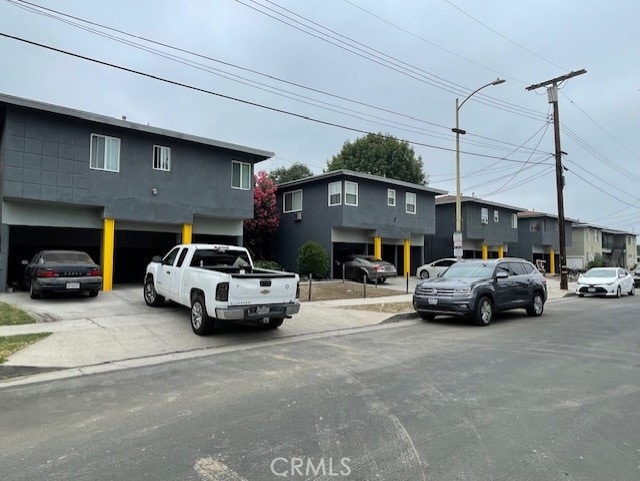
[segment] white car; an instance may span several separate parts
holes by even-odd
[[[421,266],[417,268],[416,272],[416,276],[422,279],[435,278],[441,273],[445,271],[453,264],[457,262],[457,258],[443,258]]]
[[[635,295],[635,286],[633,277],[627,270],[617,267],[598,267],[590,269],[579,277],[577,281],[576,292],[580,298],[586,295],[600,295],[621,297],[622,294]]]

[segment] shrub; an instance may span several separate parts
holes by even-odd
[[[587,269],[589,269],[593,267],[603,267],[604,263],[601,255],[599,254],[594,255],[594,259],[587,264]]]
[[[303,276],[306,276],[312,274],[314,278],[324,278],[329,271],[330,263],[328,255],[325,249],[318,242],[309,241],[299,248],[298,263],[298,273]]]
[[[281,271],[283,269],[282,268],[277,262],[273,261],[261,260],[259,260],[254,262],[255,267],[264,269],[268,269]]]

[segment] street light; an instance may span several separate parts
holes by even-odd
[[[506,80],[498,78],[497,79],[478,88],[470,94],[460,103],[458,98],[456,98],[456,127],[451,130],[456,134],[456,231],[454,234],[454,253],[458,261],[462,256],[462,219],[461,208],[460,169],[460,135],[466,134],[465,130],[460,129],[459,122],[459,111],[466,101],[479,91],[487,87],[504,83]],[[455,247],[459,245],[459,248]]]

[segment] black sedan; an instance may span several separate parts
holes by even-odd
[[[102,274],[100,268],[87,253],[82,251],[64,250],[46,250],[38,252],[30,261],[23,260],[22,263],[25,267],[23,281],[24,286],[29,289],[31,299],[39,298],[45,292],[87,293],[92,297],[96,297],[102,286]]]
[[[389,277],[393,277],[397,276],[397,271],[394,265],[388,262],[369,255],[349,255],[338,264],[343,270],[343,276],[348,279],[352,279],[361,282],[367,281],[372,282],[376,281],[383,283]]]

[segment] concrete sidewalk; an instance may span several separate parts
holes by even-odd
[[[175,360],[179,354],[192,357],[207,354],[212,349],[285,339],[301,336],[350,330],[402,319],[418,319],[411,307],[403,314],[390,314],[350,308],[356,305],[405,302],[411,303],[412,294],[370,298],[311,302],[302,302],[300,313],[285,322],[281,328],[274,330],[254,326],[227,324],[216,325],[216,333],[205,337],[195,335],[191,330],[189,309],[181,306],[171,305],[159,308],[148,307],[142,299],[142,286],[118,287],[111,292],[101,294],[96,298],[51,298],[32,300],[26,292],[0,294],[0,301],[20,307],[33,315],[39,321],[34,324],[0,327],[0,336],[44,332],[51,332],[50,336],[12,355],[0,369],[21,366],[51,370],[71,370],[65,375],[77,375],[99,366],[105,368],[134,360],[160,362],[156,358],[164,356]],[[573,291],[574,285],[567,291],[560,291],[558,279],[548,278],[549,300],[558,299]],[[407,291],[401,278],[387,287]],[[0,375],[0,387],[14,381],[3,381]]]

